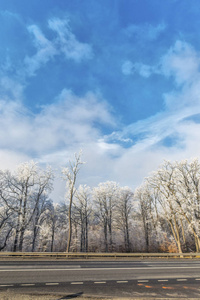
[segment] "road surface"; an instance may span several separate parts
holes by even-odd
[[[35,261],[0,261],[0,291],[10,291],[30,293],[42,293],[60,295],[64,296],[55,296],[55,299],[67,299],[70,295],[77,298],[86,295],[92,296],[129,297],[140,297],[181,298],[200,298],[200,260],[152,260],[130,261],[89,261],[85,260],[73,261]]]

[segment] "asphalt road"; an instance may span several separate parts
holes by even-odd
[[[37,293],[56,294],[55,299],[70,299],[87,295],[91,296],[130,297],[143,297],[178,298],[182,299],[195,298],[200,299],[200,260],[158,260],[154,261],[150,260],[134,261],[72,261],[0,261],[0,291],[12,291],[30,293]]]

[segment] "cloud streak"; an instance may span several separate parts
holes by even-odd
[[[200,98],[199,94],[200,82],[200,74],[199,70],[200,66],[199,53],[190,45],[185,42],[178,40],[167,52],[160,60],[156,66],[147,66],[146,70],[146,74],[141,74],[141,70],[142,64],[134,64],[130,62],[128,65],[129,72],[125,75],[131,75],[133,71],[148,79],[153,73],[164,77],[173,79],[174,85],[174,90],[163,95],[163,101],[166,105],[164,110],[148,118],[129,125],[121,131],[115,133],[116,139],[132,138],[133,144],[129,151],[138,156],[143,157],[148,153],[155,151],[160,154],[152,161],[159,161],[159,158],[177,159],[194,156],[199,156],[200,143],[198,141],[199,123],[195,122],[195,118],[200,112]],[[173,143],[169,146],[164,143],[166,138],[170,138]],[[113,133],[108,139],[113,139]]]

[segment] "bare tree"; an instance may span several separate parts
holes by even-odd
[[[174,194],[175,200],[178,207],[179,213],[181,215],[182,219],[186,221],[188,228],[190,232],[194,237],[196,249],[198,253],[200,250],[200,225],[199,227],[200,219],[200,165],[197,159],[195,159],[189,163],[187,160],[185,160],[180,162],[176,162],[173,164],[176,171],[175,193]],[[183,232],[183,239],[184,237],[184,230]],[[182,228],[183,230],[183,225]]]
[[[88,233],[89,217],[91,213],[91,205],[90,201],[91,195],[91,191],[89,187],[85,185],[84,186],[80,185],[75,196],[73,215],[74,222],[75,222],[79,225],[81,233],[80,236],[80,251],[83,252],[87,252],[88,250]]]
[[[126,252],[130,252],[130,241],[129,226],[132,208],[133,206],[132,200],[133,202],[133,193],[130,188],[126,187],[122,187],[124,188],[119,188],[118,195],[118,200],[116,204],[116,212],[115,217],[117,225],[117,227],[121,230],[122,230],[124,237],[124,242],[125,250]]]
[[[113,248],[113,237],[112,232],[113,226],[113,215],[116,203],[118,199],[118,195],[117,194],[119,187],[115,182],[111,182],[109,181],[104,183],[100,183],[97,187],[93,189],[93,195],[97,210],[97,215],[100,221],[103,225],[104,237],[105,248],[105,252],[108,252],[108,250],[112,252]]]
[[[172,233],[177,245],[179,253],[182,253],[181,232],[181,224],[180,219],[179,210],[176,203],[176,195],[175,197],[176,189],[176,184],[175,167],[169,162],[165,162],[157,171],[153,173],[153,175],[149,177],[147,181],[148,181],[149,185],[152,189],[152,194],[156,195],[156,205],[159,205],[159,208],[162,212],[164,217],[167,221],[170,226]]]
[[[9,208],[2,204],[2,206],[0,206],[0,237],[1,235],[0,242],[0,251],[4,249],[6,247],[8,239],[9,239],[10,235],[14,228],[14,226],[13,221],[14,217],[13,213]]]
[[[68,239],[66,252],[70,252],[71,239],[72,233],[72,208],[73,198],[76,191],[76,187],[75,186],[77,178],[78,173],[80,169],[80,166],[84,163],[81,161],[82,151],[81,151],[77,154],[76,152],[75,155],[74,161],[69,161],[69,166],[65,168],[63,168],[62,173],[64,175],[64,179],[66,182],[67,196],[66,194],[67,199],[69,199],[68,218],[69,230],[68,235]]]
[[[146,182],[136,189],[134,197],[137,202],[138,200],[138,212],[142,222],[144,231],[145,243],[145,248],[146,252],[150,252],[151,241],[151,237],[154,232],[154,243],[155,245],[157,239],[158,233],[158,229],[160,224],[159,213],[162,214],[162,210],[158,210],[157,198],[157,194],[155,189],[151,189],[148,183],[149,182]]]
[[[34,252],[36,247],[37,237],[38,237],[41,225],[44,221],[46,217],[48,209],[51,204],[51,202],[47,196],[48,195],[43,195],[41,196],[32,218],[31,230],[33,231],[32,246],[32,247],[31,251]]]
[[[14,251],[18,250],[22,252],[25,231],[32,220],[34,216],[40,201],[41,197],[52,190],[53,176],[52,170],[48,167],[46,171],[38,168],[37,163],[33,161],[19,165],[16,172],[12,175],[9,171],[1,172],[1,180],[0,193],[0,198],[11,211],[16,214],[15,234],[13,250]]]

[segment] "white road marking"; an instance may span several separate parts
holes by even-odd
[[[136,282],[149,282],[149,280],[139,280]]]
[[[71,284],[83,284],[83,282],[71,282]]]
[[[165,282],[169,280],[167,280],[158,280],[158,282]]]
[[[45,285],[59,285],[59,283],[45,283]]]
[[[0,287],[8,287],[13,286],[15,285],[0,285]]]
[[[175,279],[178,281],[187,281],[187,279]]]
[[[198,281],[200,280],[200,278],[196,278],[198,279],[194,279]]]
[[[30,269],[30,268],[35,270],[40,269],[37,265],[23,265],[23,269]],[[81,265],[67,265],[67,266],[63,266],[64,270],[66,267],[69,269],[77,268],[81,268]],[[13,268],[18,269],[19,266],[8,266],[10,265],[6,266],[7,269],[9,269]],[[5,268],[6,267],[4,266],[0,266],[0,270]],[[46,268],[48,271],[48,264],[45,269],[45,266],[44,267],[45,270]],[[54,266],[58,267],[57,265]],[[61,267],[60,265],[59,267]]]
[[[107,282],[104,281],[100,281],[102,282],[94,282],[94,284],[105,284]]]
[[[117,281],[117,283],[128,283],[128,281]]]
[[[31,283],[29,284],[20,284],[20,286],[32,286],[36,285]]]

